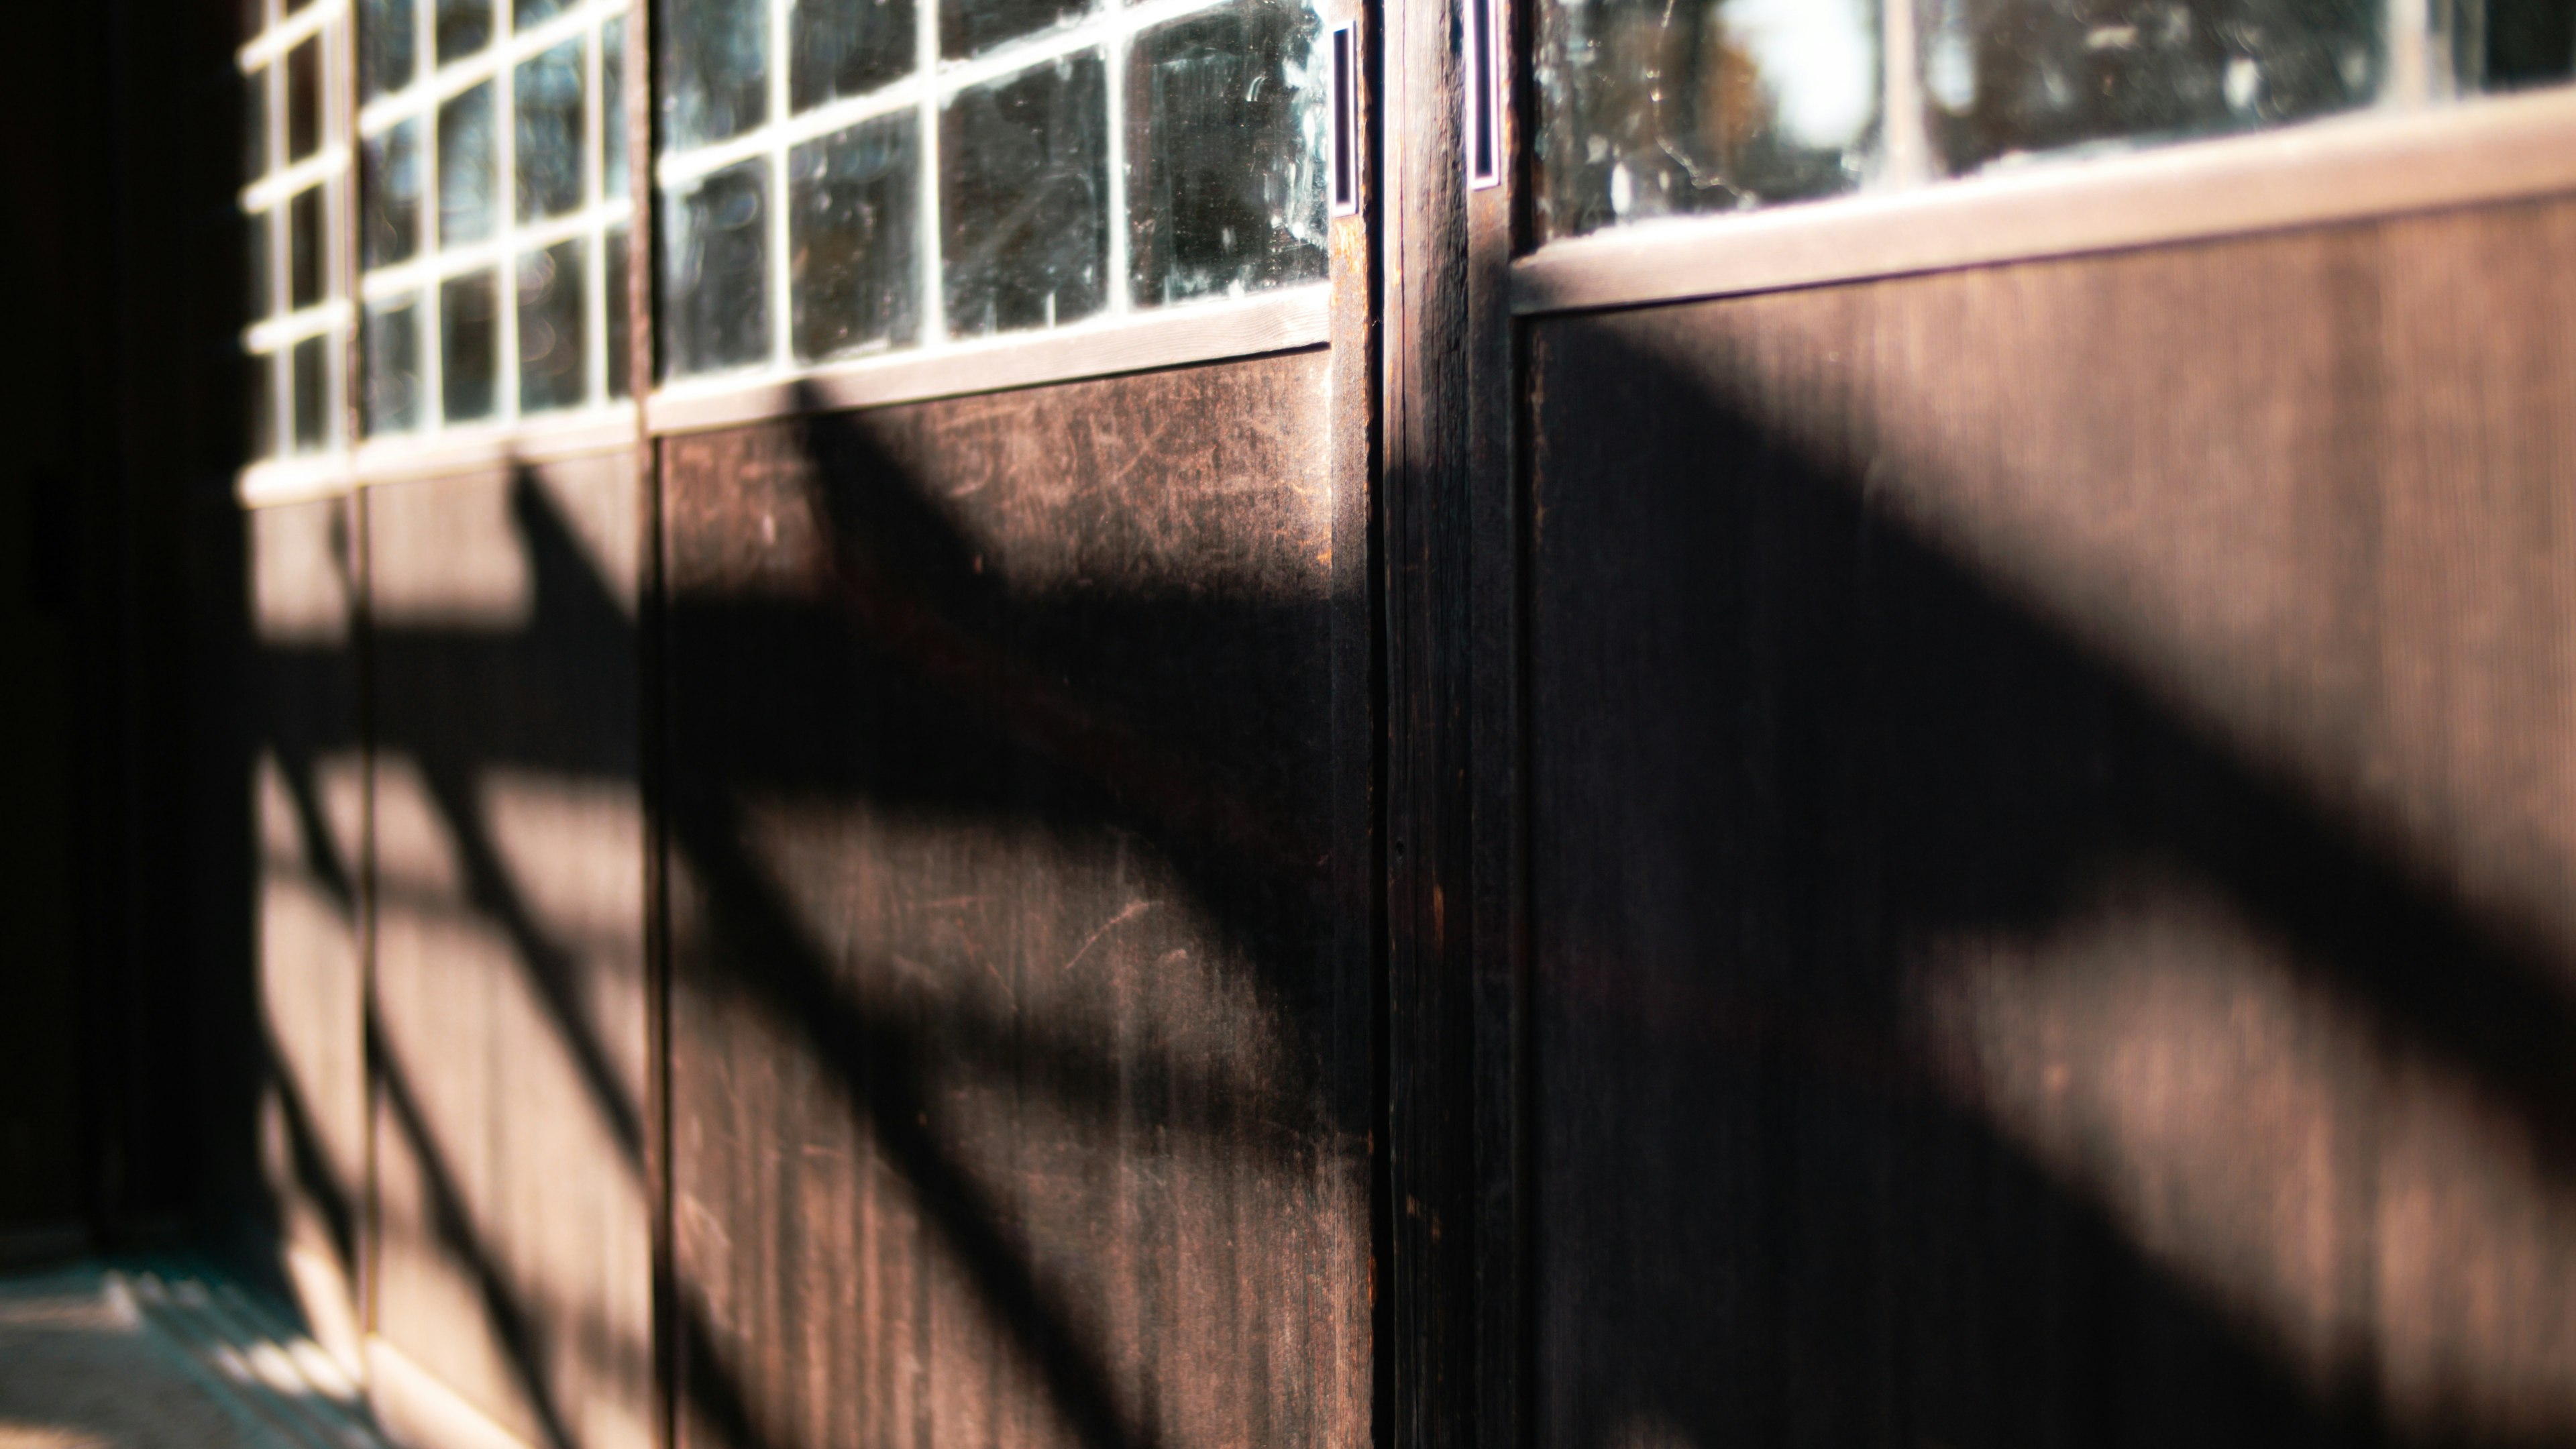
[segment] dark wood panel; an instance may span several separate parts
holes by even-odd
[[[1530,334],[1539,1438],[1550,1444],[2563,1443],[2576,1425],[2576,695],[2576,207],[2558,203],[1539,323]]]
[[[360,1355],[357,1309],[366,1157],[361,1013],[365,781],[360,736],[360,665],[357,648],[358,558],[350,502],[326,500],[252,511],[247,517],[250,632],[255,642],[250,777],[233,785],[251,793],[250,817],[256,826],[255,948],[259,1081],[256,1110],[259,1169],[269,1202],[269,1249],[318,1340],[354,1367]]]
[[[531,1445],[638,1449],[652,1442],[648,1193],[642,1118],[646,1079],[645,840],[641,793],[637,609],[644,501],[630,453],[590,461],[371,489],[367,496],[372,704],[373,990],[367,1037],[374,1088],[379,1255],[374,1328],[394,1348]]]
[[[1345,757],[1367,703],[1347,634],[1366,620],[1335,554],[1362,545],[1331,461],[1332,356],[1316,352],[675,439],[665,445],[673,993],[670,1088],[682,1443],[720,1445],[1360,1443],[1368,1434],[1367,955],[1334,907],[1366,865],[1366,756]]]

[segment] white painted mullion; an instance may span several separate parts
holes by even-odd
[[[919,226],[915,285],[920,288],[920,345],[926,348],[939,346],[948,337],[944,303],[944,260],[941,253],[940,160],[940,89],[937,83],[939,60],[939,0],[917,0],[916,33],[916,84],[920,85],[916,145]]]
[[[794,0],[769,0],[768,111],[762,131],[768,176],[770,205],[766,219],[769,236],[768,288],[770,295],[770,363],[780,367],[792,365],[793,323],[787,126],[791,114],[792,34],[791,16]]]

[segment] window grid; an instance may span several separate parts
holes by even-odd
[[[257,153],[237,197],[236,208],[264,252],[249,260],[262,279],[261,315],[248,318],[239,340],[253,379],[250,458],[328,456],[346,451],[347,336],[353,313],[342,286],[350,256],[345,215],[350,157],[347,97],[354,72],[348,50],[348,0],[311,0],[297,12],[281,14],[281,0],[259,0],[259,31],[235,51],[236,70],[259,97]],[[312,47],[311,121],[316,145],[310,155],[291,156],[291,133],[295,117],[289,69],[305,46]],[[296,295],[296,203],[309,194],[314,198],[314,231],[308,268],[313,296],[300,302]],[[308,373],[315,387],[300,386]]]
[[[607,196],[606,42],[621,41],[628,0],[585,0],[524,30],[517,28],[513,0],[492,0],[492,37],[475,53],[442,63],[436,59],[436,0],[415,0],[412,9],[415,67],[410,83],[367,102],[358,113],[360,141],[371,141],[410,121],[418,124],[416,163],[421,180],[411,257],[362,274],[359,299],[366,305],[411,304],[418,396],[414,423],[378,432],[379,437],[507,429],[530,417],[575,419],[611,407],[609,347],[624,340],[624,329],[610,327],[606,279],[609,238],[623,230],[632,246],[634,138],[628,138],[628,196]],[[582,44],[581,204],[567,214],[524,221],[519,218],[516,80],[519,66],[576,39]],[[583,401],[571,406],[523,410],[519,318],[519,265],[564,241],[581,241],[584,348]],[[440,108],[487,82],[492,88],[492,235],[472,242],[447,243],[441,235]],[[444,286],[479,273],[492,279],[495,314],[495,392],[489,413],[450,423],[446,416]]]
[[[1235,0],[1101,0],[1083,17],[966,57],[941,57],[939,0],[917,0],[912,72],[860,95],[835,97],[800,112],[792,111],[790,43],[794,0],[767,0],[767,110],[764,122],[720,141],[654,154],[656,193],[672,203],[693,183],[744,161],[761,161],[770,201],[764,227],[770,337],[767,357],[754,364],[662,377],[658,390],[685,392],[694,386],[731,387],[860,359],[999,345],[1080,329],[1110,328],[1137,315],[1130,288],[1126,83],[1131,45],[1136,35],[1167,23],[1227,8]],[[1104,300],[1097,312],[1063,324],[953,337],[946,314],[946,270],[942,250],[940,118],[944,108],[964,91],[1010,79],[1089,52],[1099,53],[1103,62]],[[918,337],[908,344],[877,341],[829,358],[804,363],[795,357],[790,155],[795,149],[874,119],[909,111],[914,114],[916,157],[913,297],[918,310]],[[1160,313],[1186,301],[1147,309]]]

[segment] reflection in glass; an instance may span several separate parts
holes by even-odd
[[[2256,128],[2365,104],[2375,95],[2381,75],[2384,21],[2379,0],[1924,0],[1922,38],[1929,131],[1948,170],[1967,171],[2008,155],[2116,138],[2172,136]]]
[[[493,83],[486,81],[439,106],[437,131],[440,217],[439,237],[442,244],[477,241],[490,236],[495,224],[495,172],[493,106]]]
[[[624,199],[629,193],[628,121],[623,80],[627,30],[622,17],[608,21],[601,29],[601,45],[603,161],[602,194],[607,199]]]
[[[583,182],[582,153],[585,133],[583,41],[575,37],[516,67],[514,86],[517,219],[523,222],[561,215],[580,207]]]
[[[1318,43],[1322,28],[1312,8],[1279,0],[1249,0],[1231,8],[1166,24],[1137,36],[1130,54],[1126,101],[1130,294],[1139,305],[1255,290],[1327,276],[1324,180],[1327,60]]]
[[[671,190],[664,204],[663,348],[673,375],[682,376],[760,362],[769,355],[769,316],[766,289],[766,162],[755,157]]]
[[[420,397],[418,298],[406,296],[390,302],[370,303],[365,312],[361,336],[365,370],[365,428],[372,435],[407,432],[420,426]]]
[[[328,442],[328,349],[330,338],[315,335],[294,343],[291,356],[292,419],[294,448],[298,453],[319,450]]]
[[[480,51],[490,42],[493,32],[492,0],[435,0],[435,59],[441,65]]]
[[[411,257],[418,248],[423,179],[419,143],[422,121],[415,116],[364,141],[361,164],[363,264],[370,269],[399,263]]]
[[[2450,20],[2461,91],[2507,91],[2533,85],[2566,81],[2576,74],[2576,4],[2568,0],[2449,0]]]
[[[263,459],[275,455],[278,440],[276,371],[280,359],[274,354],[248,354],[244,360],[245,448],[250,459]]]
[[[1103,65],[1098,51],[1088,51],[999,82],[962,91],[940,115],[940,231],[948,330],[961,336],[1057,325],[1096,312],[1105,301],[1106,196]]]
[[[520,257],[517,270],[517,316],[520,411],[528,413],[580,405],[587,391],[585,276],[582,243],[577,238]]]
[[[566,12],[572,7],[574,0],[515,0],[513,11],[513,24],[516,29],[523,30]]]
[[[1008,41],[1048,29],[1088,13],[1094,8],[1090,0],[949,0],[938,7],[941,56],[950,60],[970,56]]]
[[[767,0],[668,0],[656,18],[662,80],[660,144],[667,150],[683,150],[737,134],[766,120]]]
[[[630,230],[622,226],[605,234],[604,298],[607,323],[605,358],[608,394],[613,400],[631,396],[630,370],[631,340],[629,333]]]
[[[323,187],[315,186],[296,195],[288,205],[290,308],[299,309],[318,304],[326,297],[328,278]]]
[[[496,407],[499,339],[495,274],[487,270],[447,280],[439,288],[440,323],[441,403],[445,420],[454,423],[490,417]]]
[[[815,361],[879,344],[908,345],[915,337],[914,237],[918,172],[915,113],[908,110],[872,120],[796,148],[789,157],[793,344],[799,361]]]
[[[1726,210],[1848,191],[1858,185],[1875,149],[1880,119],[1880,0],[1543,0],[1536,77],[1545,123],[1539,141],[1538,217],[1546,234],[1569,237],[1618,223]]]
[[[246,315],[254,321],[267,317],[276,308],[273,281],[272,224],[270,211],[248,214],[245,238]]]
[[[799,0],[793,11],[791,34],[790,109],[799,112],[839,97],[863,94],[909,73],[914,61],[915,12],[912,0]]]
[[[255,180],[266,174],[269,168],[268,145],[268,70],[264,68],[245,77],[243,107],[242,160],[243,176],[246,181]]]
[[[310,38],[289,52],[284,70],[287,95],[287,158],[290,163],[316,153],[321,143],[321,97],[319,40]]]
[[[417,57],[414,0],[361,0],[359,19],[361,102],[402,89],[410,83],[416,70]]]

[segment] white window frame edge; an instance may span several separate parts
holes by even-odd
[[[1967,178],[1755,212],[1650,223],[1547,244],[1512,264],[1511,311],[1523,317],[1720,297],[2231,237],[2576,192],[2576,85],[2518,95],[2479,98],[2441,109],[2372,111],[2253,134],[2027,165]]]

